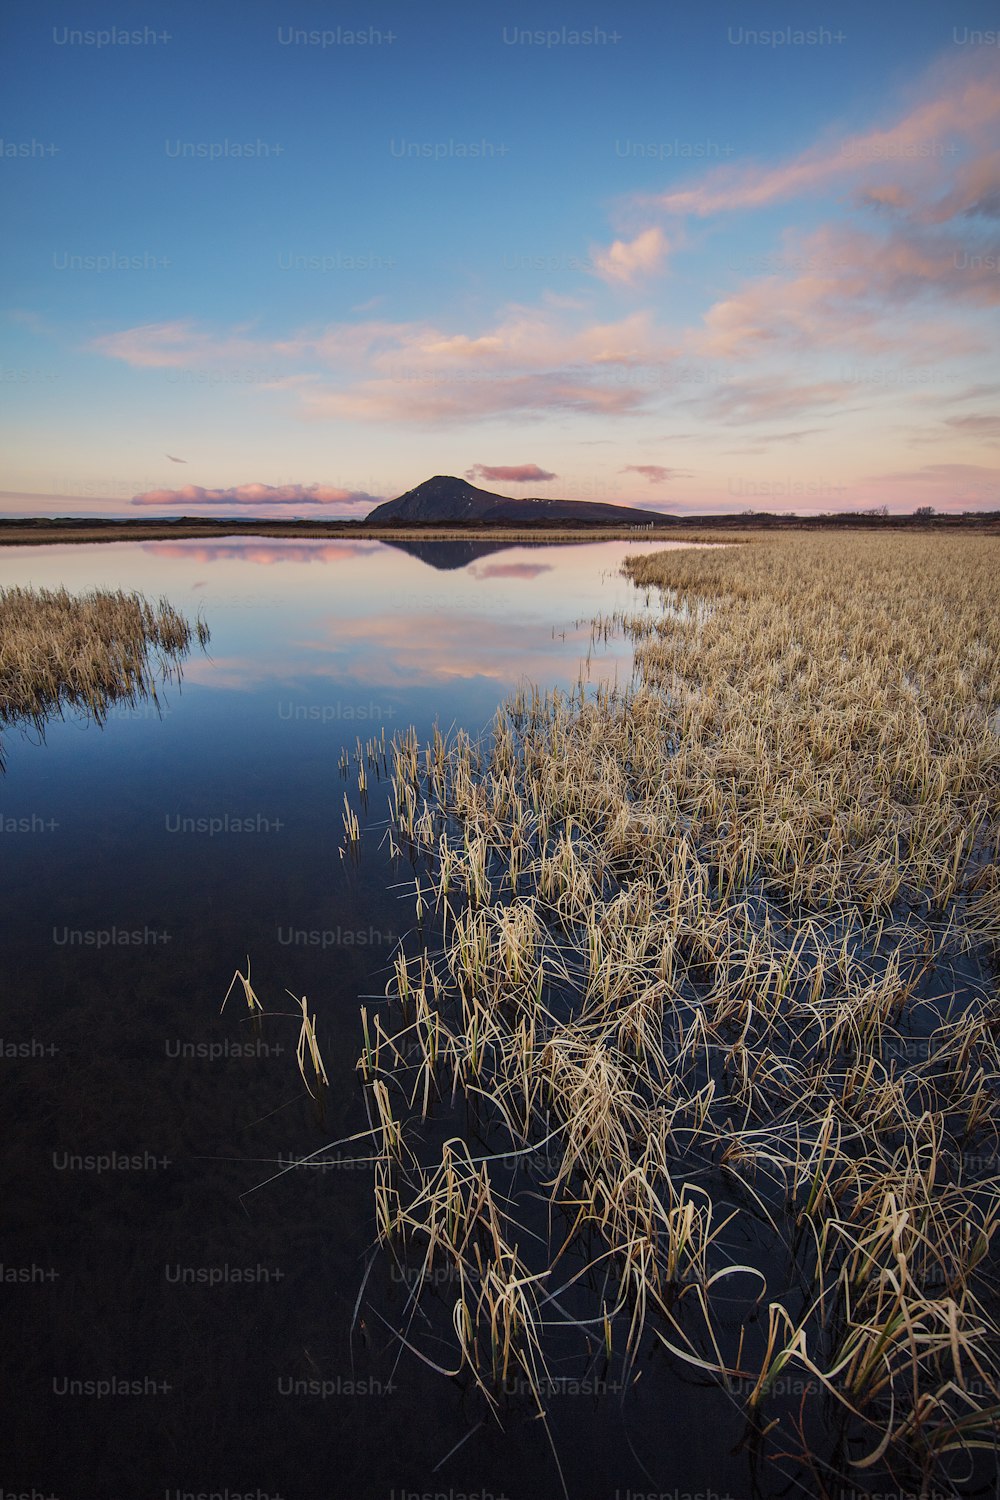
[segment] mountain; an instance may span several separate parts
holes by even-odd
[[[545,498],[511,498],[483,490],[455,476],[437,475],[397,498],[380,504],[367,515],[364,524],[397,523],[440,523],[471,522],[506,526],[545,522],[571,522],[601,525],[631,526],[653,523],[664,525],[675,524],[675,518],[662,513],[602,502],[575,501]]]

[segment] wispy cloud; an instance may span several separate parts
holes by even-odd
[[[806,438],[822,434],[827,429],[819,428],[810,428],[808,429],[794,429],[780,432],[763,434],[755,434],[755,441],[765,444],[772,444],[776,443],[787,444],[797,443]]]
[[[944,462],[911,469],[891,471],[867,476],[861,483],[868,491],[870,498],[885,498],[912,509],[919,504],[933,503],[937,510],[958,512],[968,509],[987,509],[1000,510],[1000,468],[957,462]]]
[[[635,194],[626,202],[630,218],[668,217],[671,235],[685,234],[685,220],[735,216],[824,195],[831,201],[831,220],[797,237],[790,230],[767,275],[747,276],[706,310],[701,327],[689,327],[683,339],[685,352],[718,360],[761,360],[833,347],[861,356],[890,354],[903,360],[952,359],[989,350],[992,340],[975,322],[975,310],[1000,305],[1000,152],[997,148],[1000,95],[994,60],[976,52],[937,63],[919,82],[914,101],[899,107],[886,123],[854,133],[829,131],[806,149],[782,161],[717,167],[679,188],[656,194]]]
[[[768,379],[732,381],[714,388],[691,400],[690,405],[711,418],[731,422],[765,422],[806,411],[835,406],[858,396],[858,389],[848,381],[839,380],[803,382],[790,377],[774,377]]]
[[[832,132],[824,139],[778,165],[758,164],[717,167],[691,186],[634,198],[635,203],[674,215],[701,217],[758,208],[872,178],[871,191],[880,192],[880,181],[891,175],[938,188],[955,177],[955,155],[959,142],[967,148],[985,150],[995,143],[992,133],[1000,117],[1000,90],[997,86],[994,59],[972,53],[960,61],[939,64],[922,83],[923,98],[887,126],[837,138]],[[937,207],[949,216],[989,196],[989,186],[979,180],[980,166],[971,166],[963,186],[944,195]],[[881,185],[883,198],[898,207],[906,197],[898,181],[887,197]],[[927,205],[920,211],[930,220],[936,212]]]
[[[625,465],[619,472],[626,473],[632,472],[640,474],[653,484],[662,483],[675,478],[691,478],[693,472],[654,464]]]
[[[946,418],[946,425],[969,437],[993,440],[1000,438],[1000,413],[978,413]]]
[[[233,365],[259,363],[270,353],[267,341],[248,337],[245,326],[235,329],[222,336],[201,326],[193,319],[179,319],[145,324],[97,336],[90,341],[89,348],[137,368],[178,368],[227,364]]]
[[[971,320],[960,321],[961,310],[1000,304],[999,258],[960,247],[950,235],[898,230],[878,234],[847,225],[826,225],[803,241],[801,263],[809,269],[789,276],[773,275],[746,282],[707,311],[702,330],[689,336],[693,351],[719,359],[765,356],[784,351],[814,353],[818,348],[833,347],[864,357],[889,353],[918,362],[946,359],[989,350],[991,338]],[[916,302],[921,304],[921,317],[907,316]]]
[[[636,388],[576,375],[553,372],[528,375],[501,375],[470,381],[459,378],[397,381],[386,379],[365,380],[346,391],[312,392],[305,398],[304,416],[314,419],[340,418],[345,420],[458,423],[491,416],[517,415],[537,420],[554,410],[596,416],[614,416],[639,409],[649,394]]]
[[[492,324],[474,333],[448,331],[423,322],[396,323],[374,320],[335,324],[268,340],[250,337],[245,327],[214,331],[187,320],[138,326],[99,336],[90,345],[95,351],[138,368],[258,369],[257,389],[288,389],[298,396],[300,413],[307,419],[398,421],[459,421],[512,412],[542,416],[548,409],[610,415],[635,409],[646,402],[656,387],[614,378],[616,371],[646,367],[665,369],[678,352],[647,309],[611,322],[582,322],[565,309],[507,307]]]

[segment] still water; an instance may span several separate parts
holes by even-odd
[[[409,1289],[380,1259],[363,1284],[376,1232],[363,1144],[303,1157],[367,1127],[355,1064],[361,1047],[359,1005],[384,993],[392,953],[412,922],[412,899],[385,846],[386,783],[371,785],[366,804],[338,770],[342,749],[414,724],[423,738],[435,722],[480,734],[512,687],[631,679],[631,653],[621,641],[590,650],[590,617],[645,604],[619,571],[624,556],[664,545],[616,542],[565,546],[260,540],[186,541],[0,549],[0,585],[134,588],[208,621],[212,639],[159,704],[120,710],[101,729],[74,719],[52,723],[43,740],[5,730],[0,812],[2,875],[3,1278],[7,1447],[2,1489],[79,1500],[200,1495],[308,1500],[436,1494],[532,1500],[561,1493],[554,1446],[573,1500],[653,1492],[749,1496],[751,1460],[734,1453],[745,1428],[735,1402],[681,1375],[653,1348],[633,1390],[602,1386],[584,1364],[562,1366],[550,1396],[550,1438],[527,1400],[492,1414],[470,1381],[438,1375],[393,1339]],[[294,1059],[298,1028],[288,991],[308,997],[331,1084],[322,1119],[304,1091]],[[269,1017],[253,1030],[239,987],[219,1013],[234,970],[248,960]],[[345,789],[362,823],[361,860],[340,857]]]

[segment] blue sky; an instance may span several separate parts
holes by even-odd
[[[620,500],[684,513],[754,509],[1000,508],[996,352],[1000,288],[1000,21],[987,3],[626,6],[340,5],[259,0],[103,5],[13,2],[2,15],[3,437],[0,513],[182,513],[353,515],[437,472],[468,473],[501,492]]]

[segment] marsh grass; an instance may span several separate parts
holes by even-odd
[[[306,996],[297,997],[290,991],[286,992],[299,1009],[294,1013],[301,1023],[296,1048],[296,1059],[299,1072],[308,1093],[314,1101],[322,1102],[322,1094],[314,1093],[306,1068],[307,1055],[312,1069],[313,1081],[318,1089],[329,1087],[329,1080],[318,1043],[315,1014],[310,1014]],[[246,975],[239,968],[235,971],[220,1008],[221,1014],[237,984],[241,987],[248,1010],[248,1018],[255,1030],[259,1032],[263,1016],[281,1014],[266,1011],[251,981],[251,967],[248,955]]]
[[[30,725],[41,735],[48,719],[69,709],[83,712],[101,725],[113,707],[123,702],[133,706],[151,697],[158,704],[157,686],[181,677],[181,663],[196,640],[204,650],[211,636],[204,620],[199,616],[193,625],[163,598],[155,606],[138,593],[98,590],[74,596],[64,588],[55,590],[14,587],[0,590],[0,725]]]
[[[238,982],[242,989],[249,1013],[251,1018],[256,1018],[263,1014],[263,1006],[252,985],[250,959],[247,955],[247,971],[245,976],[239,969],[235,971],[220,1008],[221,1015],[235,986]]]
[[[289,992],[290,997],[297,1002],[301,1011],[301,1025],[296,1051],[297,1063],[304,1083],[311,1096],[315,1098],[306,1073],[305,1060],[307,1051],[312,1068],[316,1086],[329,1086],[329,1081],[319,1048],[316,1032],[316,1017],[309,1014],[306,997],[296,997]]]
[[[627,688],[514,693],[481,743],[437,732],[423,751],[412,728],[380,750],[389,782],[390,847],[411,865],[417,927],[395,958],[383,1008],[362,1012],[378,1238],[392,1256],[448,1269],[450,1316],[434,1323],[420,1277],[398,1337],[439,1370],[441,1339],[450,1337],[461,1371],[494,1403],[501,1382],[519,1370],[543,1413],[547,1358],[573,1335],[590,1361],[619,1362],[631,1380],[652,1335],[688,1373],[719,1381],[744,1408],[753,1441],[827,1493],[864,1472],[959,1493],[998,1437],[1000,1351],[995,1244],[1000,1214],[1000,1021],[994,977],[1000,948],[1000,539],[781,534],[741,547],[630,558],[625,570],[656,608],[595,622],[595,638],[622,632],[634,642],[634,675]],[[794,1404],[781,1391],[793,1371],[811,1381],[815,1397]],[[422,1349],[416,1314],[432,1325]]]

